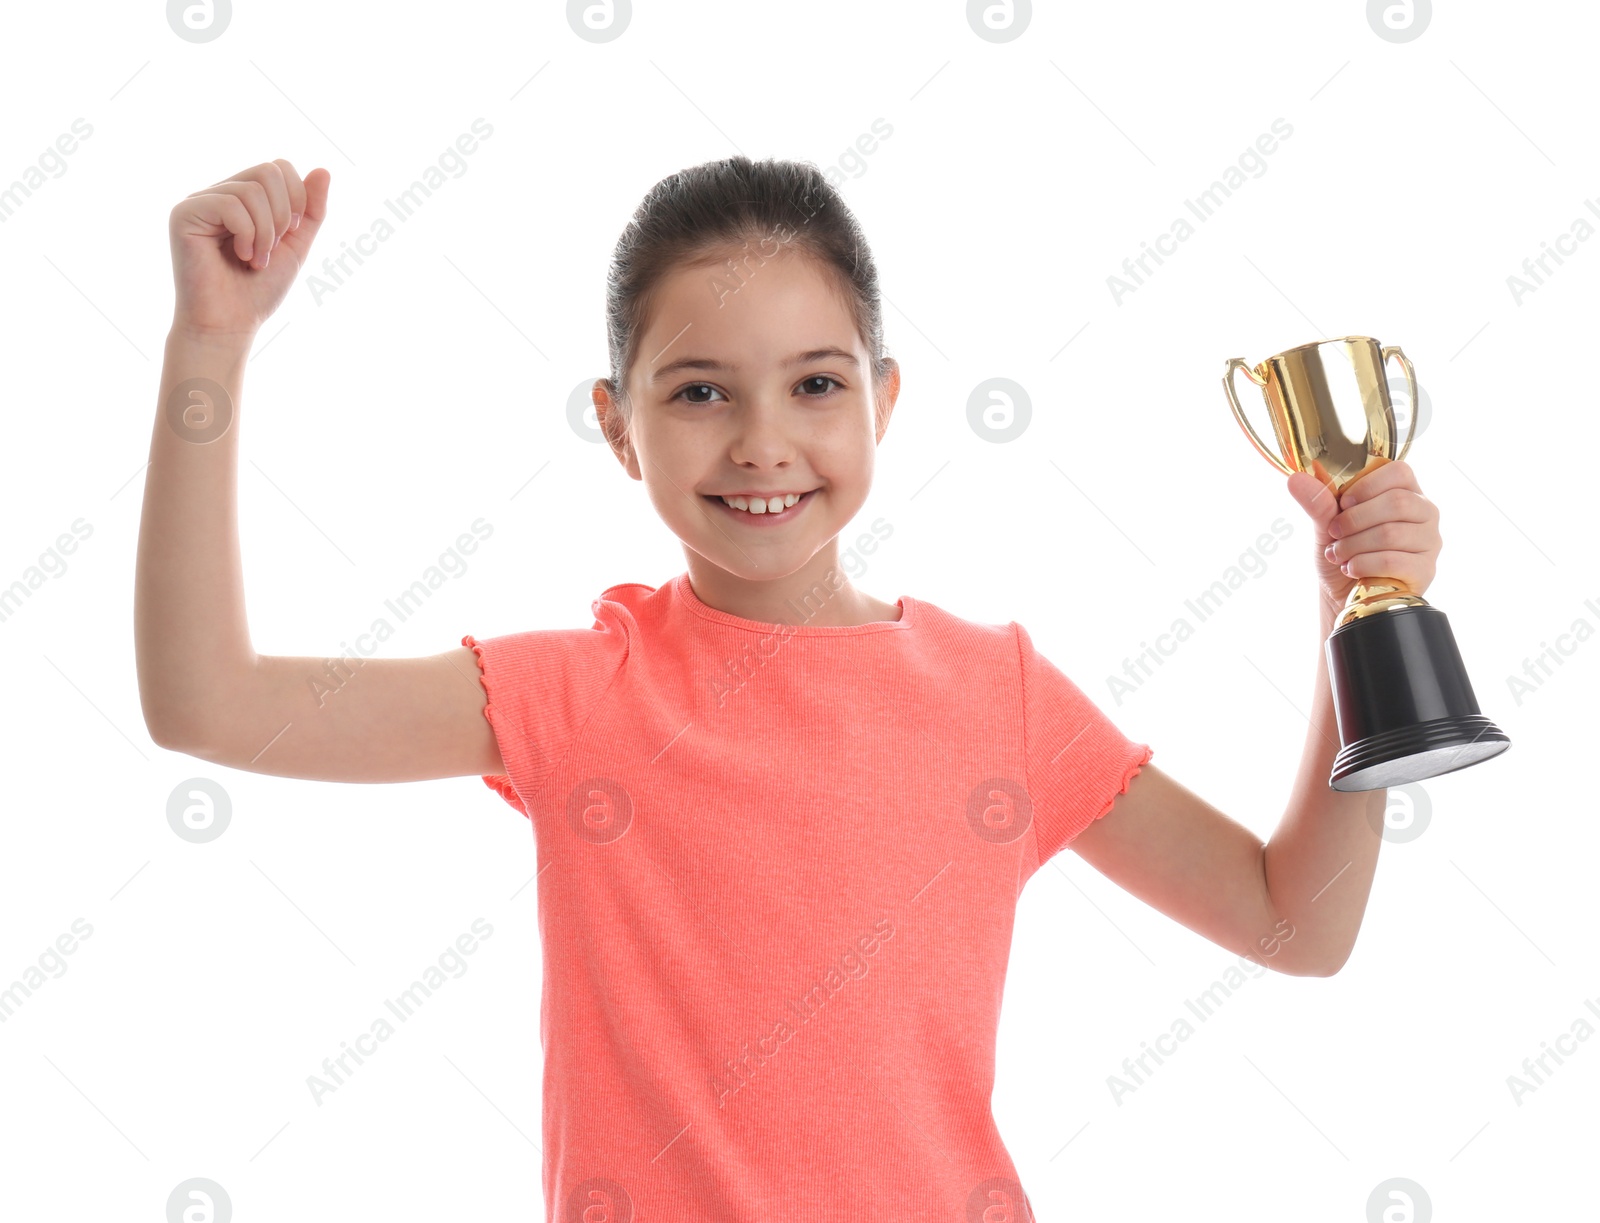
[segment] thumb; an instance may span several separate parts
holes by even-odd
[[[1329,541],[1328,524],[1339,512],[1338,500],[1330,482],[1305,472],[1294,472],[1288,478],[1287,484],[1288,490],[1316,526],[1318,546],[1325,546]]]
[[[319,167],[311,171],[303,181],[306,192],[306,203],[299,227],[288,231],[282,237],[279,245],[291,249],[302,267],[320,227],[327,214],[327,204],[331,175],[327,169]]]

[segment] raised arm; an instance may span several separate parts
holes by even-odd
[[[325,215],[330,175],[319,168],[303,182],[289,162],[280,160],[253,167],[190,196],[173,209],[169,221],[176,294],[153,430],[139,538],[135,598],[135,642],[140,697],[147,728],[158,745],[232,767],[286,776],[341,781],[385,782],[504,772],[472,651],[463,646],[429,657],[392,660],[260,656],[252,649],[246,617],[236,513],[237,460],[244,368],[257,330],[288,293]]]
[[[1421,494],[1409,465],[1394,460],[1360,479],[1336,502],[1331,491],[1303,472],[1289,477],[1289,490],[1315,523],[1320,616],[1316,641],[1318,664],[1303,758],[1284,813],[1267,843],[1159,770],[1147,765],[1109,811],[1069,843],[1082,857],[1125,889],[1211,941],[1289,975],[1331,976],[1343,966],[1353,949],[1366,908],[1378,858],[1387,791],[1338,792],[1326,785],[1340,741],[1323,645],[1354,581],[1377,575],[1398,577],[1419,594],[1432,582],[1441,545],[1436,507]]]

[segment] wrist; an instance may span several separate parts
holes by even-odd
[[[1330,592],[1325,589],[1319,589],[1318,611],[1321,624],[1325,636],[1332,631],[1334,624],[1345,605],[1346,597],[1336,597]]]
[[[255,330],[239,331],[210,329],[174,320],[168,332],[168,343],[181,345],[187,348],[216,351],[231,354],[242,352],[247,353],[253,345],[257,334]]]

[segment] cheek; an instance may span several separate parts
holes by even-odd
[[[819,464],[826,462],[833,477],[842,480],[848,477],[871,477],[876,453],[876,440],[874,420],[869,410],[863,409],[833,419],[813,438],[811,449]]]
[[[870,485],[875,471],[875,451],[869,439],[868,445],[854,454],[851,460],[851,470],[853,479],[864,495]]]
[[[682,486],[685,480],[698,481],[701,477],[700,467],[706,465],[708,440],[705,433],[671,420],[654,419],[644,420],[636,419],[633,436],[643,472],[647,479],[664,480],[663,471]]]

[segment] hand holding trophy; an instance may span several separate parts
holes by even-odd
[[[1341,742],[1328,785],[1338,791],[1360,791],[1400,785],[1464,768],[1497,755],[1510,746],[1509,737],[1480,712],[1446,616],[1397,579],[1369,577],[1355,583],[1326,643],[1327,662]],[[1408,452],[1417,417],[1417,386],[1412,365],[1397,346],[1381,347],[1372,337],[1350,336],[1293,347],[1252,367],[1239,357],[1228,360],[1223,383],[1237,421],[1258,451],[1285,475],[1298,471],[1325,475],[1338,495],[1361,477]],[[1266,447],[1249,422],[1235,392],[1234,373],[1241,369],[1263,390],[1277,447]],[[1406,438],[1400,441],[1384,370],[1389,356],[1397,357],[1406,374],[1411,403]]]

